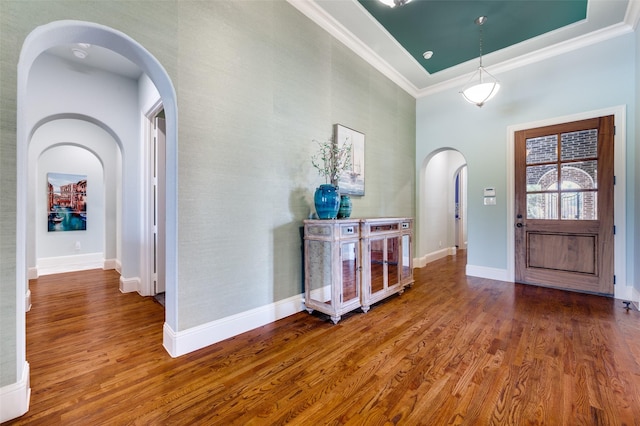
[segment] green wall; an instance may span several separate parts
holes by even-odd
[[[179,147],[179,329],[184,329],[301,293],[301,272],[299,226],[310,212],[312,192],[322,180],[311,166],[310,158],[318,146],[311,140],[331,137],[332,123],[340,123],[366,134],[366,196],[354,199],[354,215],[412,215],[414,183],[415,100],[285,2],[203,2],[201,7],[180,7],[180,20],[190,24],[180,26],[180,82],[177,88],[180,132]]]
[[[16,344],[20,344],[15,325],[16,192],[16,71],[19,52],[26,36],[38,26],[57,20],[72,19],[99,23],[121,31],[139,42],[157,58],[173,80],[178,99],[178,275],[177,314],[180,331],[293,296],[302,292],[299,226],[312,210],[312,192],[322,181],[309,162],[317,146],[311,140],[330,138],[334,122],[365,132],[366,196],[353,199],[354,216],[412,216],[415,209],[415,100],[284,1],[109,1],[0,1],[0,182],[4,191],[0,201],[0,330],[3,336],[0,357],[0,387],[16,381]]]

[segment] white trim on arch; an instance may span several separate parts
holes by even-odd
[[[614,298],[631,300],[633,287],[627,285],[626,274],[626,197],[626,166],[625,162],[626,144],[626,107],[624,105],[559,117],[555,117],[533,122],[512,125],[507,128],[506,165],[507,175],[507,281],[513,282],[515,277],[515,248],[514,239],[515,235],[514,204],[515,195],[514,182],[514,154],[515,132],[522,130],[559,124],[610,115],[614,115],[616,131],[614,138],[614,173],[616,177],[616,184],[614,190],[614,222],[616,226],[616,232],[614,245],[615,259],[614,269],[617,284],[614,288]]]
[[[124,33],[100,24],[71,20],[62,20],[36,27],[26,38],[23,44],[17,68],[17,91],[16,166],[17,171],[16,222],[16,307],[24,306],[28,297],[26,252],[27,234],[26,214],[27,210],[28,156],[28,144],[31,130],[36,123],[29,123],[27,116],[27,91],[29,72],[38,56],[48,49],[56,45],[83,42],[101,46],[111,50],[127,58],[140,67],[149,77],[156,87],[161,97],[165,110],[167,121],[166,213],[167,217],[166,232],[167,249],[166,256],[166,279],[167,283],[165,321],[173,329],[178,330],[177,305],[177,127],[177,102],[175,90],[168,74],[156,58],[141,45]],[[25,311],[18,309],[16,313],[16,377],[23,377],[25,372],[26,358],[26,340]]]

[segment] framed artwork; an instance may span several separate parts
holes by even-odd
[[[86,211],[87,179],[87,175],[81,175],[58,173],[47,173],[48,217],[48,232],[73,231],[86,230],[86,224],[87,216]]]
[[[340,194],[363,196],[365,187],[365,172],[364,151],[365,135],[362,133],[339,124],[334,124],[334,139],[339,147],[346,145],[351,145],[351,166],[350,170],[346,170],[339,176],[338,185]]]

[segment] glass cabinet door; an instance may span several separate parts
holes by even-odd
[[[388,238],[372,239],[370,242],[370,269],[371,291],[372,294],[398,284],[399,283],[401,259],[400,246],[400,237],[386,237]]]
[[[410,248],[411,240],[410,235],[402,235],[402,269],[401,274],[402,280],[410,278],[412,274],[410,258],[411,254]]]
[[[384,247],[385,239],[372,239],[370,242],[370,271],[371,293],[373,294],[384,289],[384,276],[385,272],[384,263]]]
[[[399,279],[400,253],[400,237],[391,237],[386,240],[387,244],[386,253],[387,277],[388,278],[387,285],[389,287],[393,286],[399,283]]]
[[[358,258],[359,260],[358,246],[359,246],[357,242],[349,242],[341,244],[342,278],[342,298],[343,302],[347,302],[351,300],[360,298],[360,291],[358,269]]]
[[[323,303],[332,304],[331,295],[332,269],[331,260],[331,243],[329,242],[312,240],[308,242],[309,255],[307,257],[309,273],[306,279],[309,291],[309,295],[311,300]]]

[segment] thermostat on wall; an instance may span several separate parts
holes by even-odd
[[[486,187],[488,188],[484,188],[484,205],[496,205],[496,191],[494,187]]]

